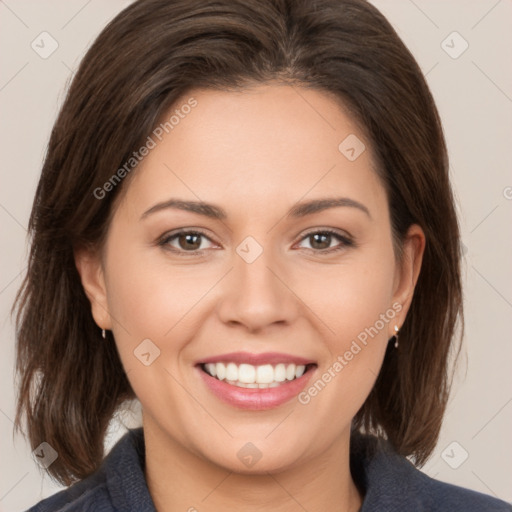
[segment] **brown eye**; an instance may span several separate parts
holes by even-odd
[[[182,231],[165,235],[164,235],[157,244],[171,251],[181,254],[189,253],[191,255],[204,249],[207,249],[202,242],[206,240],[212,241],[204,233],[196,231]]]
[[[324,230],[322,231],[310,232],[303,237],[301,241],[308,240],[310,244],[310,249],[316,252],[323,253],[330,253],[344,249],[348,247],[354,246],[354,242],[350,238],[332,230]],[[333,240],[339,242],[337,246],[331,247]]]
[[[329,248],[332,239],[332,235],[327,233],[317,233],[309,236],[311,243],[312,248],[321,250]]]
[[[200,248],[202,235],[198,234],[181,234],[177,236],[177,240],[180,247],[185,250],[197,250]]]

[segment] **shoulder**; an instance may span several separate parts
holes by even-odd
[[[143,512],[152,512],[156,510],[149,494],[144,476],[144,438],[141,428],[128,431],[116,444],[104,460],[101,466],[95,473],[65,489],[41,501],[26,512],[73,512],[77,511],[86,512],[108,512],[116,510],[137,510]]]
[[[458,486],[433,479],[418,469],[406,458],[393,451],[389,444],[370,436],[356,435],[351,443],[351,469],[354,479],[364,492],[364,499],[361,512],[394,512],[404,510],[413,510],[417,512],[512,512],[512,505],[493,497]]]
[[[103,473],[97,473],[41,501],[37,504],[30,508],[28,512],[53,512],[96,511],[100,512],[113,510]]]
[[[420,474],[423,484],[418,492],[418,496],[434,510],[442,512],[462,511],[467,512],[477,511],[498,512],[508,512],[512,511],[512,505],[506,502],[488,495],[458,486],[435,480],[422,473],[415,468],[412,469]]]

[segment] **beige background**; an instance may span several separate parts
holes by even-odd
[[[433,477],[512,501],[512,439],[511,330],[512,324],[512,174],[512,67],[512,0],[373,0],[386,15],[417,59],[427,77],[443,119],[451,160],[451,172],[462,225],[463,241],[466,247],[464,278],[467,334],[451,399],[437,449],[423,470]],[[73,0],[69,1],[0,0],[0,103],[2,120],[0,137],[1,153],[0,222],[1,229],[0,300],[2,355],[0,362],[1,395],[0,402],[0,511],[22,510],[59,489],[40,473],[24,439],[13,438],[14,396],[13,384],[14,330],[8,314],[26,264],[26,226],[49,134],[68,81],[85,50],[107,22],[130,2],[126,1]],[[58,48],[46,59],[41,58],[30,46],[44,30],[58,42]],[[123,431],[122,426],[115,422],[109,447]],[[127,418],[133,426],[138,419],[136,414]],[[50,49],[51,39],[46,39],[45,49]]]

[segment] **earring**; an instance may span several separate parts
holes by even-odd
[[[106,339],[106,333],[105,329],[102,329],[102,338],[105,339]]]
[[[394,334],[395,340],[394,347],[397,348],[398,348],[399,345],[398,338],[399,329],[397,325],[396,324],[394,328],[395,332],[395,336]]]

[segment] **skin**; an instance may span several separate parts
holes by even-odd
[[[76,252],[77,266],[98,327],[112,330],[128,378],[142,406],[146,448],[146,480],[157,510],[236,511],[358,511],[363,499],[349,472],[350,423],[372,389],[395,325],[401,326],[408,311],[421,265],[426,240],[420,226],[411,226],[405,241],[403,264],[397,262],[393,251],[389,210],[385,191],[375,171],[370,147],[361,130],[333,98],[320,91],[269,83],[239,92],[192,90],[178,106],[192,95],[199,104],[148,154],[125,186],[101,253]],[[399,304],[402,310],[305,406],[294,399],[274,409],[247,412],[220,401],[203,383],[194,364],[202,358],[235,351],[282,352],[315,360],[318,365],[310,382],[315,382],[367,327],[373,326],[382,314]],[[148,209],[171,198],[209,202],[226,209],[226,220],[212,219],[190,212],[167,208],[140,218]],[[370,215],[354,207],[335,207],[300,218],[286,217],[290,208],[300,201],[344,196],[364,204]],[[184,239],[175,238],[162,247],[156,242],[162,235],[180,228],[205,230],[206,237],[191,240],[201,248],[192,256],[173,253],[169,246],[183,253],[191,250]],[[337,147],[351,133],[366,144],[366,150],[354,161],[349,161]],[[134,355],[135,348],[147,337],[160,349],[160,356],[146,367]],[[235,250],[248,235],[254,238],[264,251],[253,263],[247,263]],[[250,441],[263,455],[253,467],[247,468],[236,453]],[[347,247],[337,238],[318,240],[308,235],[330,228],[352,238],[356,245]],[[341,247],[341,251],[325,254],[326,248]]]

